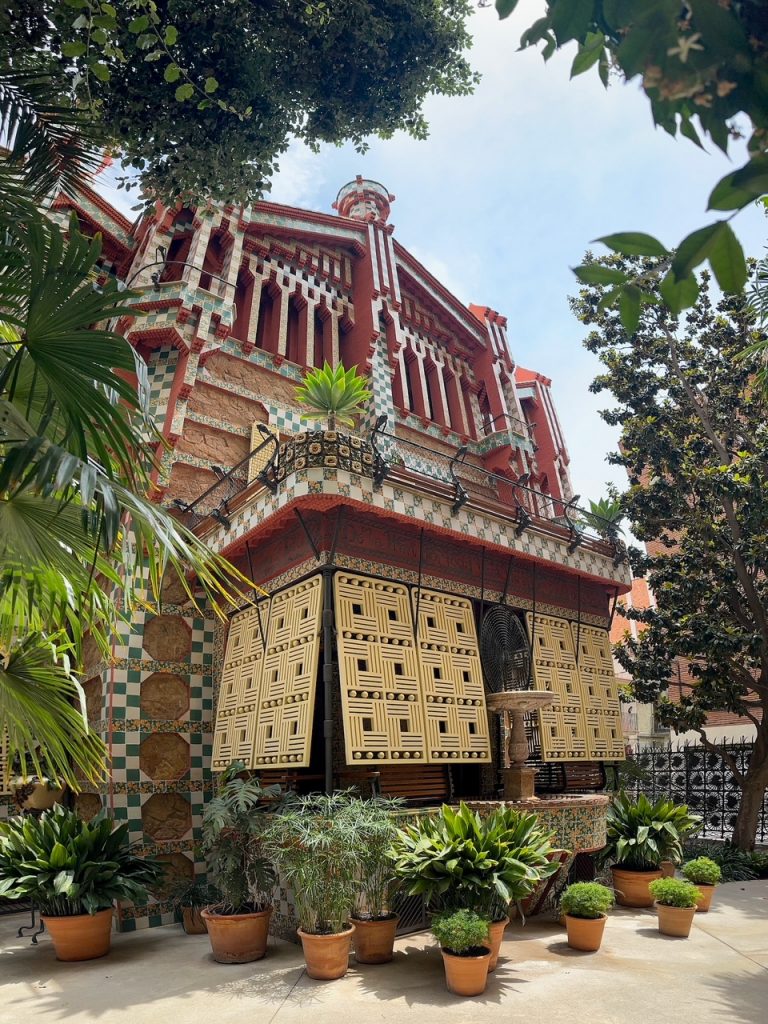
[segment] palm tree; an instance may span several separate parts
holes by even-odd
[[[222,599],[240,599],[235,585],[245,579],[148,497],[159,437],[151,421],[145,365],[124,338],[101,326],[126,313],[141,315],[132,303],[137,294],[118,291],[116,285],[94,289],[94,270],[102,240],[82,237],[74,221],[66,234],[38,211],[48,195],[62,189],[72,194],[100,160],[98,130],[88,113],[74,109],[61,95],[57,74],[42,57],[22,71],[0,64],[0,131],[8,143],[0,158],[0,739],[5,732],[9,764],[17,753],[27,755],[39,771],[38,749],[51,772],[77,789],[79,776],[96,780],[105,774],[105,750],[99,738],[88,729],[82,689],[76,674],[83,637],[89,633],[106,652],[120,616],[158,600],[163,575],[171,567],[186,582],[189,599],[218,609]],[[120,371],[137,374],[138,387],[129,384]]]

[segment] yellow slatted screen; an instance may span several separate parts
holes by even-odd
[[[256,734],[254,766],[265,767],[307,767],[310,761],[312,731],[320,637],[320,624],[322,608],[322,578],[318,575],[283,591],[273,597],[270,608],[266,650],[263,660],[261,699]]]
[[[571,627],[574,644],[578,643],[580,680],[585,696],[585,711],[587,746],[591,758],[597,760],[623,760],[626,755],[621,719],[620,705],[608,631],[594,626],[578,626],[572,623]]]
[[[234,760],[243,760],[248,768],[254,766],[254,751],[264,650],[259,619],[260,613],[262,626],[266,629],[267,601],[262,601],[258,607],[252,607],[233,616],[230,625],[220,686],[213,746],[212,765],[214,771],[222,771]]]
[[[248,462],[248,484],[252,483],[265,468],[272,456],[275,448],[270,444],[264,447],[261,451]],[[250,449],[253,452],[265,439],[263,433],[259,428],[263,428],[266,425],[256,420],[251,426]],[[279,436],[273,428],[268,427],[269,432],[279,440]]]
[[[625,757],[617,688],[610,651],[610,642],[606,630],[591,626],[579,626],[559,617],[536,615],[535,626],[532,613],[526,616],[532,643],[533,668],[536,688],[550,690],[555,696],[555,703],[539,712],[542,757],[543,761],[586,760],[617,760]],[[576,653],[576,634],[579,638],[579,657],[577,666]]]
[[[491,761],[488,719],[473,607],[469,599],[423,589],[417,603],[416,592],[412,595],[414,606],[418,603],[418,656],[426,721],[428,761],[439,762],[454,760],[486,762]]]
[[[335,577],[335,608],[342,705],[347,763],[375,762],[379,764],[395,764],[426,759],[422,696],[413,633],[413,621],[407,587],[396,584],[342,573]]]

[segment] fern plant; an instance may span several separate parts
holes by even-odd
[[[366,379],[357,374],[357,368],[353,367],[346,371],[341,363],[333,369],[326,361],[322,368],[309,371],[305,376],[301,386],[297,387],[295,392],[296,398],[307,410],[302,413],[303,419],[326,420],[328,430],[335,431],[338,423],[347,426],[354,426],[354,417],[373,396],[366,386]]]
[[[464,909],[474,911],[489,922],[505,918],[509,902],[527,897],[542,880],[558,871],[559,864],[548,859],[554,851],[551,833],[540,827],[536,814],[526,814],[507,807],[499,807],[483,818],[462,802],[457,812],[445,804],[437,815],[425,817],[415,824],[399,830],[391,851],[395,874],[406,886],[410,894],[423,896],[430,908],[438,911]]]
[[[263,911],[270,905],[276,877],[273,866],[264,850],[261,837],[265,813],[275,809],[281,799],[282,791],[279,785],[263,787],[258,780],[238,777],[245,769],[243,762],[233,762],[222,775],[217,793],[205,808],[202,825],[202,850],[206,858],[212,883],[221,895],[221,901],[214,906],[217,913],[230,915]]]

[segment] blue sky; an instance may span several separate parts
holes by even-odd
[[[623,229],[645,229],[671,245],[712,218],[704,213],[708,194],[719,177],[745,161],[743,147],[735,146],[730,162],[710,145],[705,153],[684,139],[675,140],[653,127],[647,102],[637,86],[616,83],[604,91],[595,70],[568,82],[574,46],[545,64],[537,51],[516,52],[521,33],[539,14],[540,3],[523,0],[514,17],[500,23],[492,7],[476,10],[470,26],[475,41],[469,59],[483,77],[473,97],[432,99],[425,106],[432,133],[425,143],[401,135],[385,142],[375,140],[364,157],[350,147],[326,147],[318,156],[296,145],[283,157],[270,199],[330,213],[338,188],[359,173],[383,182],[397,198],[390,217],[397,238],[463,301],[491,306],[508,317],[510,342],[515,361],[551,376],[555,401],[569,446],[574,487],[585,498],[600,498],[609,479],[624,484],[619,472],[604,461],[617,436],[598,417],[607,400],[587,392],[599,364],[581,345],[585,331],[569,312],[566,298],[576,290],[570,267],[579,263],[592,238]],[[734,225],[748,254],[762,255],[768,224],[758,210],[743,211]],[[125,210],[125,193],[115,193]]]

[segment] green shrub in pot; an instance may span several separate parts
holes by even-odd
[[[721,869],[714,861],[707,857],[703,856],[689,861],[684,864],[682,870],[683,875],[686,880],[696,885],[708,885],[712,886],[716,885],[721,881],[722,875]]]
[[[608,887],[596,882],[580,882],[569,885],[563,892],[560,901],[561,910],[564,914],[574,917],[585,919],[596,919],[606,914],[614,904],[615,900],[613,891]]]
[[[487,941],[489,920],[468,909],[443,912],[432,920],[432,931],[440,944],[446,975],[447,988],[457,995],[468,996],[481,994],[486,986],[491,954]]]
[[[662,878],[651,883],[649,887],[655,902],[659,931],[663,934],[687,939],[690,932],[700,894],[700,890],[691,882],[670,878]]]

